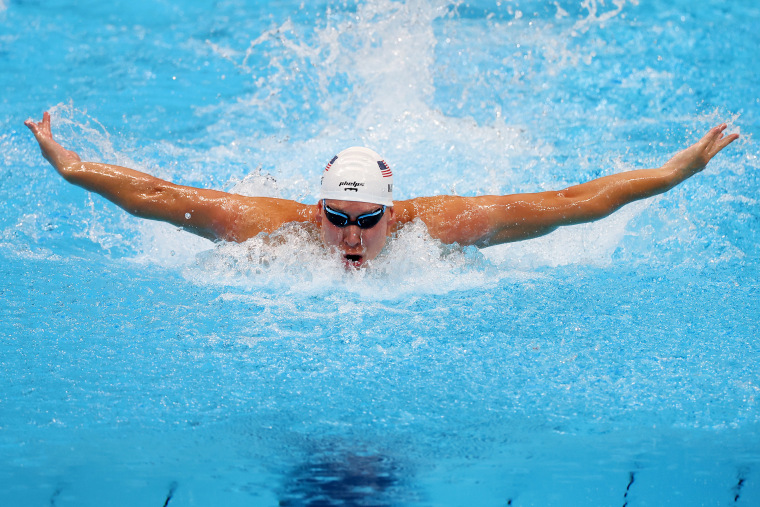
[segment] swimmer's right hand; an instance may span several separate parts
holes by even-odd
[[[73,151],[66,149],[53,139],[51,129],[50,116],[48,112],[44,112],[42,122],[35,122],[31,119],[25,120],[25,125],[31,130],[35,137],[46,160],[60,172],[72,164],[76,163],[81,161],[80,157]]]

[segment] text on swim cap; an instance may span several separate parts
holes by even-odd
[[[354,182],[345,181],[341,181],[338,186],[341,187],[355,187],[352,189],[355,189],[360,186],[364,186],[364,183],[360,182],[352,181]]]

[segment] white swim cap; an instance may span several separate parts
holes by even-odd
[[[330,199],[348,201],[365,202],[393,207],[392,193],[393,181],[391,170],[379,154],[367,148],[359,147],[351,147],[339,153],[327,165],[321,179],[321,186],[320,199]]]

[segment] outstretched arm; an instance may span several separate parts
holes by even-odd
[[[269,198],[247,197],[214,190],[202,189],[178,185],[132,169],[113,165],[82,161],[76,153],[66,149],[54,140],[51,130],[49,113],[45,112],[41,123],[28,120],[24,123],[33,133],[39,144],[43,155],[64,179],[87,190],[100,194],[135,216],[167,222],[209,239],[222,239],[230,241],[243,241],[261,232],[272,232],[288,221],[307,221],[311,217],[308,207],[292,201]]]
[[[560,226],[590,222],[607,216],[626,204],[665,192],[702,170],[713,157],[729,144],[738,138],[738,134],[724,135],[725,123],[710,130],[700,141],[675,155],[660,168],[630,171],[603,177],[559,191],[499,196],[464,197],[444,196],[415,199],[401,203],[396,215],[402,223],[417,217],[427,224],[430,234],[447,243],[487,246],[545,235]]]

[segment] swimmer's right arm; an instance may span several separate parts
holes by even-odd
[[[312,212],[309,207],[296,202],[280,199],[242,196],[219,191],[178,185],[129,168],[93,162],[83,162],[75,152],[66,149],[53,139],[49,115],[46,111],[41,122],[27,120],[25,124],[35,136],[43,155],[64,179],[87,190],[98,193],[131,214],[143,218],[167,222],[212,240],[243,241],[262,232],[272,232],[288,221],[310,221]]]

